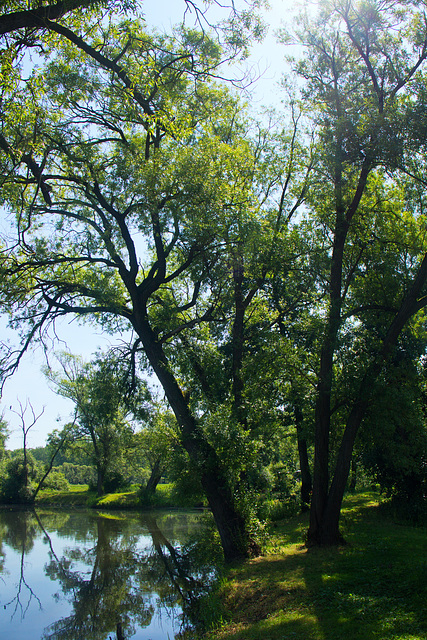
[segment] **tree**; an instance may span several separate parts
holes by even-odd
[[[99,496],[105,493],[106,488],[112,488],[123,476],[125,450],[130,448],[133,430],[128,420],[132,415],[132,407],[141,417],[149,399],[149,394],[145,385],[139,380],[128,381],[126,367],[111,354],[104,356],[100,353],[91,363],[83,363],[80,359],[65,353],[61,356],[62,374],[48,370],[47,375],[59,393],[75,402],[75,419],[73,424],[69,425],[61,441],[68,439],[82,443],[89,446],[93,463],[97,471],[97,491]]]
[[[19,401],[19,411],[11,409],[20,419],[23,438],[23,448],[14,455],[6,462],[4,475],[1,488],[2,500],[11,503],[34,503],[36,497],[52,470],[55,458],[64,446],[69,436],[69,428],[64,428],[60,433],[54,432],[48,437],[47,456],[44,471],[42,466],[28,448],[28,432],[33,428],[44,413],[44,409],[37,415],[31,403],[27,398],[25,406]],[[30,412],[30,421],[27,419]],[[57,475],[56,481],[60,480]]]
[[[35,500],[38,493],[46,482],[53,469],[55,460],[60,452],[65,448],[72,437],[73,424],[68,424],[61,431],[55,430],[49,434],[46,449],[48,456],[45,464],[45,468],[35,488],[33,496],[33,500]],[[54,473],[57,483],[62,480],[63,486],[68,486],[68,481],[57,469]],[[53,476],[50,476],[50,482],[52,483]]]
[[[63,52],[44,69],[44,96],[36,129],[30,124],[27,130],[37,134],[37,165],[43,164],[43,179],[36,180],[17,164],[5,187],[10,205],[21,212],[24,196],[27,221],[19,214],[18,229],[21,247],[5,251],[5,304],[14,313],[28,290],[27,309],[21,319],[30,329],[23,341],[23,349],[55,319],[71,312],[102,321],[105,330],[120,331],[126,326],[133,329],[137,338],[128,360],[140,349],[158,377],[179,424],[181,441],[199,472],[229,559],[247,553],[248,540],[244,520],[236,508],[226,469],[207,440],[172,369],[170,356],[177,334],[206,320],[216,307],[215,297],[209,297],[211,275],[221,252],[217,229],[233,224],[233,217],[242,202],[249,212],[251,171],[255,159],[252,148],[238,135],[229,143],[232,130],[239,132],[237,100],[208,80],[221,59],[220,47],[205,34],[182,31],[180,41],[156,40],[136,24],[92,32],[94,47],[100,36],[112,59],[119,58],[137,80],[136,86],[156,104],[158,116],[146,112],[132,92],[112,74],[105,84],[97,66],[64,42]],[[244,166],[247,172],[242,176],[237,169]],[[44,228],[32,226],[37,218]],[[16,133],[26,129],[18,123]]]
[[[392,354],[404,328],[425,306],[427,263],[423,238],[421,200],[407,198],[399,187],[408,171],[407,156],[420,118],[417,86],[424,83],[424,63],[427,56],[427,33],[421,7],[416,3],[341,3],[321,5],[317,23],[313,25],[307,17],[301,24],[301,40],[307,47],[307,55],[298,68],[305,81],[304,100],[316,117],[319,139],[319,155],[316,168],[318,179],[311,187],[311,208],[329,243],[326,247],[330,261],[326,282],[327,305],[322,308],[323,325],[318,376],[315,424],[315,453],[313,487],[308,540],[309,544],[336,544],[343,540],[339,530],[339,514],[349,471],[354,441],[371,402],[379,375]],[[330,433],[340,439],[330,483]],[[342,382],[348,394],[338,413],[335,405]],[[354,358],[352,367],[348,357],[343,360],[344,367],[339,370],[339,354],[345,353]],[[341,416],[341,428],[336,421]]]
[[[157,405],[151,412],[149,412],[142,429],[135,435],[134,444],[135,456],[140,464],[141,453],[148,465],[149,472],[149,476],[145,485],[142,489],[145,495],[149,496],[154,494],[157,486],[165,472],[170,466],[174,448],[180,447],[179,442],[179,435],[175,417],[171,412]]]
[[[22,452],[8,463],[6,470],[6,478],[4,479],[2,491],[4,500],[8,502],[25,503],[29,503],[34,501],[34,494],[31,481],[35,479],[37,472],[37,462],[28,450],[28,436],[29,432],[36,424],[44,412],[44,408],[37,415],[30,401],[29,402],[28,398],[24,406],[18,399],[19,409],[16,410],[11,409],[19,418],[23,439],[23,443]],[[28,414],[30,414],[30,418],[28,420]]]

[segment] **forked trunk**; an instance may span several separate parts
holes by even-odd
[[[360,399],[355,402],[349,416],[343,436],[337,458],[333,479],[325,501],[315,509],[313,503],[315,497],[313,493],[312,507],[307,542],[308,546],[317,546],[340,545],[345,542],[339,528],[339,523],[343,498],[350,470],[353,450],[356,436],[366,412],[375,377],[380,372],[380,367],[376,366],[374,376],[366,376],[361,384],[359,395]]]

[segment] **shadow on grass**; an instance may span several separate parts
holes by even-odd
[[[280,554],[256,559],[235,570],[231,575],[231,583],[226,587],[225,607],[231,614],[232,623],[208,636],[213,639],[259,640],[427,640],[427,537],[425,531],[396,525],[380,517],[373,503],[366,496],[360,499],[356,498],[348,503],[344,515],[348,545],[342,548],[306,549],[295,543],[295,538],[301,535],[301,527],[296,520],[284,532],[284,547],[280,545]]]
[[[402,638],[427,638],[427,622],[426,615],[427,587],[425,577],[425,563],[426,539],[416,531],[407,532],[406,542],[395,532],[390,532],[389,528],[376,524],[367,536],[365,531],[360,531],[360,537],[353,536],[352,544],[342,549],[314,549],[307,553],[304,576],[308,599],[324,640],[358,640]]]

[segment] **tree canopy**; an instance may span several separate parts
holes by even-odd
[[[374,413],[377,396],[400,360],[410,361],[415,372],[425,348],[425,322],[427,259],[424,227],[425,61],[427,54],[427,33],[422,6],[414,2],[320,3],[318,16],[302,15],[293,37],[305,50],[293,68],[300,83],[285,112],[260,122],[221,78],[221,64],[238,53],[246,54],[247,34],[260,32],[253,12],[241,13],[231,29],[223,27],[223,47],[216,32],[179,26],[171,36],[152,32],[141,18],[128,15],[97,20],[97,5],[77,16],[72,3],[59,9],[57,19],[43,18],[42,35],[32,31],[40,62],[24,79],[18,59],[18,39],[4,50],[10,72],[2,87],[1,157],[2,203],[11,215],[11,228],[2,241],[0,303],[23,338],[19,349],[5,353],[3,372],[12,374],[30,343],[43,339],[58,318],[74,315],[101,326],[106,333],[131,336],[121,351],[122,365],[133,374],[143,367],[155,372],[178,424],[177,438],[212,508],[227,560],[247,555],[251,547],[251,492],[283,454],[282,443],[293,437],[306,487],[304,501],[308,502],[311,483],[307,445],[314,444],[313,489],[308,539],[311,544],[340,543],[339,516],[357,438]],[[79,400],[101,420],[111,405],[96,400],[105,397],[106,372],[100,362],[59,382],[61,393],[78,394],[82,424],[89,414]]]

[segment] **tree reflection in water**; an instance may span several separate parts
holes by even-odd
[[[16,593],[14,597],[3,605],[4,609],[12,608],[12,620],[19,610],[22,619],[28,610],[33,599],[37,601],[39,607],[41,610],[41,601],[28,583],[25,576],[25,556],[33,547],[35,538],[37,534],[37,526],[30,514],[26,510],[14,512],[5,512],[5,517],[2,523],[1,530],[1,541],[6,543],[20,554],[20,569],[19,578],[16,587]],[[0,566],[0,572],[3,573],[3,561]],[[3,551],[1,551],[2,561],[4,557]],[[10,525],[13,520],[13,526]]]
[[[45,574],[60,587],[54,598],[59,602],[66,600],[70,606],[70,614],[48,625],[41,637],[45,640],[85,640],[128,639],[151,624],[157,609],[174,617],[176,633],[180,636],[183,631],[197,622],[198,599],[208,591],[216,573],[215,561],[221,554],[219,544],[214,552],[206,553],[206,532],[202,544],[198,544],[197,535],[189,536],[185,545],[180,544],[171,525],[179,520],[179,516],[170,517],[163,515],[158,518],[147,514],[118,516],[90,514],[87,518],[61,512],[23,512],[22,518],[8,522],[6,537],[10,545],[21,551],[21,578],[14,600],[6,604],[20,608],[23,616],[31,600],[37,596],[25,579],[25,554],[32,546],[35,536],[43,535],[49,549],[49,559],[44,568]],[[51,532],[67,536],[69,519],[73,520],[73,535],[83,543],[64,548],[57,554]],[[29,599],[25,607],[22,601],[22,592],[26,588]],[[188,521],[188,517],[182,517],[181,525]],[[203,535],[203,528],[198,528],[198,532]],[[201,548],[205,551],[204,555],[199,553]]]

